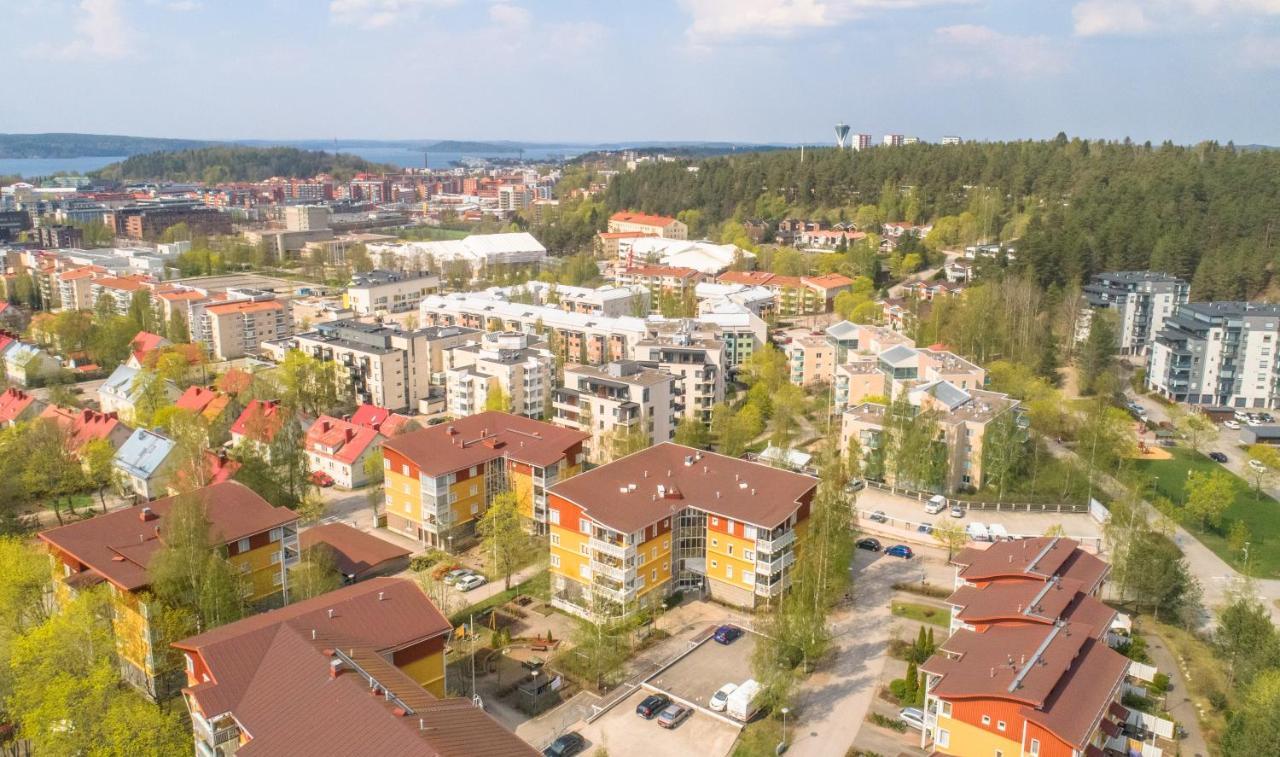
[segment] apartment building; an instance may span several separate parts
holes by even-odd
[[[177,685],[157,672],[157,657],[146,590],[151,582],[146,568],[153,555],[162,548],[162,540],[171,510],[181,497],[167,497],[142,506],[137,506],[41,532],[39,537],[49,551],[58,582],[54,595],[62,602],[82,589],[101,584],[108,585],[113,610],[112,621],[123,678],[151,696],[163,698]],[[257,605],[273,605],[288,601],[288,567],[298,562],[297,516],[285,507],[274,507],[239,482],[225,481],[182,496],[198,500],[228,562],[243,574],[247,600]]]
[[[114,310],[117,315],[127,315],[135,293],[150,288],[154,281],[147,275],[108,276],[93,278],[89,281],[89,299],[92,304],[90,308],[97,308],[99,303],[105,300],[110,301]]]
[[[688,238],[688,229],[687,225],[673,218],[627,211],[613,213],[608,222],[606,230],[610,233],[633,232],[646,235],[651,235],[668,239],[684,240]]]
[[[548,494],[549,542],[553,605],[595,622],[620,617],[658,602],[674,591],[697,591],[737,607],[752,608],[776,601],[790,581],[785,569],[793,564],[818,481],[814,478],[735,458],[704,452],[666,442],[614,461],[553,486]]]
[[[540,419],[545,413],[553,383],[555,358],[544,344],[521,332],[490,332],[483,334],[479,342],[456,347],[445,352],[445,378],[448,413],[455,417],[467,416],[486,408],[490,397],[499,395],[506,398],[507,407],[502,408],[517,415]]]
[[[946,449],[946,468],[942,488],[947,491],[976,490],[984,485],[983,457],[983,441],[992,424],[1011,412],[1014,422],[1024,426],[1019,402],[1006,395],[977,389],[963,390],[943,379],[914,386],[907,390],[907,400],[914,414],[932,412],[938,423]],[[856,438],[862,451],[864,468],[870,478],[888,480],[901,486],[910,486],[915,483],[893,481],[893,477],[885,464],[886,433],[892,425],[891,406],[870,402],[863,402],[844,411],[841,428],[841,449],[848,449],[851,440]]]
[[[679,417],[690,417],[709,424],[713,406],[724,401],[727,366],[724,342],[695,331],[692,322],[680,322],[671,333],[657,332],[655,336],[638,342],[635,351],[635,360],[655,369],[675,376],[676,407]]]
[[[290,231],[302,231],[325,230],[330,229],[331,209],[326,205],[316,204],[314,205],[293,205],[284,207],[284,217],[286,229]]]
[[[787,276],[759,271],[727,271],[717,277],[716,282],[722,284],[736,284],[755,287],[762,287],[774,293],[774,306],[778,314],[784,316],[795,316],[827,312],[831,310],[835,297],[840,293],[851,289],[853,280],[835,273],[818,276]]]
[[[1196,405],[1239,408],[1280,408],[1280,306],[1245,302],[1204,302],[1179,304],[1172,315],[1165,320],[1150,346],[1147,367],[1146,386],[1171,400]]]
[[[343,305],[361,316],[416,311],[425,296],[440,291],[440,278],[432,274],[379,270],[373,270],[366,273],[354,275],[343,297]]]
[[[839,324],[828,329],[825,349],[814,339],[799,339],[799,346],[788,346],[791,359],[793,383],[803,384],[806,366],[813,365],[815,372],[829,365],[811,354],[826,356],[826,349],[834,350],[838,362],[832,372],[834,384],[834,404],[839,408],[854,406],[871,397],[891,398],[920,384],[944,381],[963,391],[983,388],[986,376],[983,368],[949,351],[933,349],[917,349],[909,339],[895,332],[875,327],[846,328]]]
[[[1187,303],[1189,299],[1189,284],[1184,280],[1169,274],[1149,271],[1123,271],[1098,274],[1083,289],[1085,300],[1093,310],[1111,310],[1117,314],[1119,329],[1119,349],[1122,354],[1131,355],[1146,354],[1150,342],[1164,327],[1165,320],[1172,315],[1176,306]]]
[[[835,361],[838,351],[825,336],[805,336],[793,340],[785,346],[785,353],[790,371],[790,382],[799,386],[805,387],[832,382],[835,374]]]
[[[433,380],[443,383],[446,351],[462,345],[480,334],[477,329],[450,326],[421,328],[409,331],[392,324],[366,323],[349,319],[317,324],[313,331],[297,335],[291,342],[299,350],[322,360],[336,362],[348,377],[357,402],[372,404],[394,411],[414,410],[418,402],[428,397]]]
[[[656,310],[663,298],[674,298],[681,303],[696,296],[696,287],[710,277],[692,268],[655,265],[634,265],[614,268],[613,279],[618,286],[641,287],[647,290],[650,310]]]
[[[248,299],[208,305],[203,308],[198,332],[200,341],[207,347],[213,360],[224,361],[256,353],[264,342],[285,338],[292,333],[293,325],[290,309],[281,301],[271,297],[259,299]]]
[[[648,291],[641,287],[625,285],[605,286],[594,288],[563,285],[538,281],[530,281],[523,285],[506,290],[507,296],[515,302],[523,298],[534,304],[556,307],[566,312],[595,316],[620,317],[647,313],[649,309]]]
[[[535,752],[468,699],[446,698],[444,649],[453,626],[411,580],[382,577],[359,583],[262,615],[250,617],[173,644],[186,658],[185,684],[181,691],[191,719],[197,755],[264,754],[389,754],[425,757],[448,755],[506,755],[535,757]]]
[[[92,265],[70,269],[55,274],[58,297],[58,310],[92,310],[95,304],[91,290],[91,286],[95,278],[108,276],[107,269],[100,266]]]
[[[553,414],[550,420],[556,424],[590,434],[589,450],[592,459],[601,462],[614,457],[608,443],[615,434],[635,428],[643,429],[650,444],[657,444],[668,441],[673,437],[678,419],[676,408],[676,377],[669,373],[651,368],[635,361],[615,361],[601,367],[571,364],[564,366],[564,387],[553,390],[552,399]]]
[[[589,434],[506,413],[484,412],[390,438],[383,444],[387,527],[431,547],[453,550],[462,547],[474,538],[475,523],[497,494],[511,490],[518,496],[522,517],[537,534],[547,532],[546,488],[579,472],[587,456],[583,448]]]
[[[996,543],[986,550],[967,548],[956,555],[955,591],[947,601],[952,607],[952,635],[920,669],[926,675],[925,724],[920,746],[947,755],[994,754],[1058,755],[1160,753],[1160,749],[1130,738],[1129,725],[1141,719],[1120,705],[1130,667],[1130,661],[1107,646],[1116,612],[1097,599],[1109,570],[1107,563],[1083,551],[1075,541],[1057,536]]]
[[[597,257],[605,259],[613,259],[619,256],[621,241],[655,235],[639,231],[611,232],[605,231],[597,233],[594,246]]]

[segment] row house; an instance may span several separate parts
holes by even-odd
[[[658,603],[675,591],[696,591],[715,600],[750,609],[776,604],[789,581],[787,570],[801,547],[817,479],[745,460],[705,452],[666,442],[614,461],[553,486],[549,493],[548,516],[552,604],[565,611],[597,622],[623,617]]]

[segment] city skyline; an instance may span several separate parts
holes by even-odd
[[[686,0],[623,8],[602,8],[586,2],[466,2],[462,0],[348,0],[219,4],[186,0],[88,0],[27,4],[0,1],[13,54],[0,94],[10,101],[34,103],[51,91],[74,97],[80,107],[13,109],[0,118],[0,132],[79,132],[214,139],[460,139],[552,142],[701,141],[832,144],[831,123],[847,122],[854,133],[900,133],[934,142],[949,134],[983,140],[1051,137],[1060,131],[1088,138],[1276,144],[1280,99],[1263,96],[1280,81],[1280,6],[1278,0],[1054,0],[1034,8],[1008,0],[749,0]]]

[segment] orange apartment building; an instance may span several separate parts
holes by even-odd
[[[610,218],[607,225],[607,232],[612,234],[628,232],[637,232],[643,235],[650,235],[670,239],[683,240],[687,239],[688,231],[687,225],[674,218],[626,211],[621,211],[613,214]]]
[[[748,609],[767,604],[780,595],[789,581],[787,570],[795,561],[818,482],[814,478],[667,442],[653,446],[555,485],[548,494],[549,552],[554,606],[596,622],[622,616],[655,603],[677,590],[698,590],[718,600]]]
[[[168,681],[162,672],[157,673],[153,634],[150,623],[148,562],[162,547],[167,516],[179,497],[173,496],[45,531],[38,535],[51,555],[58,598],[65,599],[78,590],[105,583],[111,595],[112,619],[123,678],[153,697],[165,697],[176,682]],[[244,575],[246,600],[255,605],[270,605],[287,601],[288,567],[296,563],[299,555],[296,514],[286,508],[273,506],[239,482],[227,481],[199,489],[189,495],[202,501],[214,540],[222,545],[227,561]]]
[[[546,488],[579,472],[587,456],[583,446],[590,434],[507,413],[486,412],[392,437],[383,443],[387,527],[429,546],[453,550],[473,540],[476,522],[497,495],[508,490],[517,493],[523,518],[537,534],[547,532]]]
[[[1044,537],[996,543],[986,550],[967,548],[952,560],[957,566],[956,589],[947,602],[952,606],[952,635],[920,669],[926,678],[925,725],[920,746],[947,755],[1073,757],[1142,752],[1142,742],[1130,739],[1126,727],[1135,717],[1119,703],[1125,689],[1131,661],[1107,646],[1117,613],[1098,599],[1110,566],[1067,538]]]
[[[413,755],[423,757],[491,757],[538,754],[467,699],[446,698],[445,644],[452,626],[412,580],[391,578],[374,578],[262,615],[251,617],[173,644],[186,658],[186,686],[181,690],[191,717],[196,755],[361,754]]]

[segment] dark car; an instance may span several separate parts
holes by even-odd
[[[636,707],[636,713],[647,720],[653,718],[665,708],[670,702],[669,698],[664,695],[653,694],[647,697]]]
[[[887,548],[884,552],[886,555],[891,556],[900,557],[906,559],[911,559],[913,555],[913,552],[910,547],[902,544],[898,544]]]
[[[884,511],[880,510],[874,510],[869,516],[870,520],[881,523],[887,523],[888,517]]]
[[[1224,453],[1218,452],[1210,452],[1208,455],[1209,458],[1214,461],[1219,463],[1224,464],[1228,462],[1228,457]]]
[[[881,544],[876,538],[864,538],[856,541],[856,548],[876,552],[881,551]]]
[[[714,640],[721,644],[728,645],[740,637],[745,633],[742,629],[732,625],[722,625],[716,629],[713,636]]]
[[[545,757],[568,757],[582,752],[586,744],[585,738],[576,732],[570,732],[561,736],[544,749],[542,753]]]
[[[917,532],[928,535],[931,535],[933,532],[933,525],[930,523],[920,523],[917,528]]]

